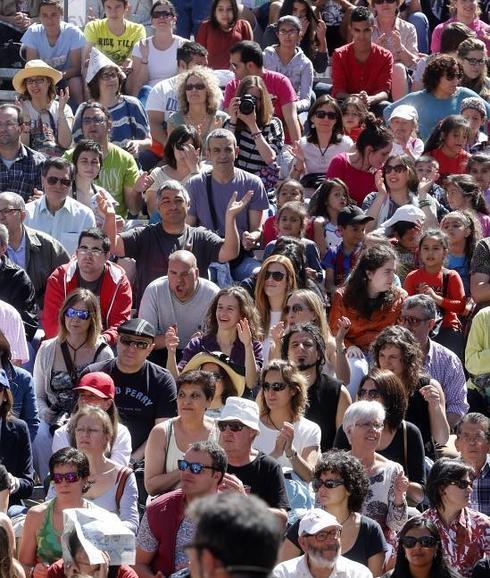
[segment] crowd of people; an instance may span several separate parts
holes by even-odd
[[[490,4],[473,0],[442,3],[390,0],[87,0],[82,25],[65,21],[61,0],[26,0],[0,4],[1,56],[17,69],[11,81],[17,100],[0,104],[0,578],[227,576],[423,578],[478,578],[490,575],[490,112]],[[114,514],[135,544],[133,565],[122,564],[103,552],[103,563],[95,566],[82,538],[63,532],[71,511]]]

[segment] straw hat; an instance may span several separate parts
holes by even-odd
[[[19,94],[24,92],[23,82],[28,78],[35,76],[40,76],[47,77],[53,80],[55,86],[63,77],[62,73],[50,66],[40,59],[35,59],[26,63],[24,69],[23,69],[16,73],[12,80],[13,87]]]
[[[224,370],[230,379],[236,391],[236,395],[241,397],[243,395],[245,388],[245,377],[243,374],[243,369],[239,367],[230,360],[228,356],[221,352],[200,352],[191,358],[182,371],[186,372],[199,369],[206,363],[212,363],[217,365]]]

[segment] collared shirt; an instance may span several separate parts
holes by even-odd
[[[27,216],[25,221],[25,225],[44,232],[56,238],[64,247],[70,255],[73,255],[77,247],[79,235],[82,231],[96,226],[95,216],[92,210],[70,197],[67,197],[63,206],[53,214],[48,210],[45,195],[35,201],[26,204],[26,208]]]
[[[460,573],[465,578],[469,578],[473,567],[477,561],[490,553],[490,518],[482,513],[466,508],[462,510],[458,518],[453,521],[448,527],[441,518],[436,508],[431,508],[422,514],[422,518],[432,521],[437,527],[440,533],[443,551],[450,566]]]
[[[279,564],[273,569],[273,578],[313,578],[307,563],[306,555],[288,560]],[[339,556],[331,573],[329,578],[372,578],[372,574],[366,566],[348,559],[342,556]]]
[[[469,411],[469,405],[467,402],[467,393],[466,382],[463,368],[461,362],[457,356],[447,348],[429,339],[429,351],[425,357],[423,366],[432,378],[436,380],[440,383],[445,395],[446,412],[458,415],[462,418]]]
[[[397,17],[396,16],[393,31],[398,32],[400,35],[400,40],[401,44],[407,51],[413,55],[418,55],[418,42],[416,30],[414,25]],[[372,37],[372,42],[377,43],[379,38],[384,34],[379,27],[378,19],[376,18],[374,23]],[[390,41],[389,35],[387,41],[383,46],[393,54],[395,61],[399,61],[399,55],[395,49],[394,43]]]
[[[16,192],[26,201],[32,196],[34,187],[41,189],[41,166],[45,160],[45,156],[40,153],[25,146],[21,145],[17,156],[12,163],[8,161],[7,165],[0,157],[0,190]]]
[[[473,482],[473,491],[471,496],[470,505],[471,508],[484,514],[490,517],[490,456],[487,456],[487,460]]]
[[[26,236],[24,230],[22,237],[21,242],[18,249],[14,249],[8,244],[7,251],[7,255],[11,261],[19,266],[24,269],[26,268],[26,256],[25,252],[26,246]]]

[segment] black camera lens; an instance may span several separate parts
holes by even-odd
[[[247,115],[253,113],[256,103],[256,97],[249,94],[245,94],[240,100],[239,109],[240,113]]]

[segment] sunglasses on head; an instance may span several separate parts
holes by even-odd
[[[91,315],[90,311],[86,310],[79,310],[69,307],[65,312],[65,316],[69,318],[74,318],[76,317],[82,320],[86,320],[90,318],[92,316]]]
[[[469,480],[456,480],[458,481],[453,481],[449,482],[449,485],[454,485],[463,490],[473,485],[473,482]]]
[[[52,480],[55,484],[59,484],[65,481],[70,484],[79,481],[80,478],[77,472],[68,472],[64,474],[60,473],[53,473],[52,476]]]
[[[225,432],[228,427],[234,433],[242,431],[246,426],[242,423],[237,421],[238,422],[219,422],[218,424],[218,428],[220,432]]]
[[[385,174],[389,174],[394,171],[395,173],[400,174],[406,171],[407,171],[407,167],[405,165],[401,164],[396,164],[398,165],[385,165],[384,170],[385,168]]]
[[[120,336],[119,339],[121,343],[130,347],[143,350],[143,349],[147,349],[150,345],[150,343],[146,341],[140,341],[134,340],[129,337],[124,336]]]
[[[337,119],[337,113],[332,111],[327,111],[319,110],[315,112],[315,117],[321,119],[328,118],[329,120],[333,120]]]
[[[196,475],[201,473],[205,469],[215,470],[212,466],[207,466],[203,464],[196,462],[190,462],[184,459],[180,459],[177,463],[179,470],[183,472],[189,470],[192,474]]]
[[[262,382],[262,387],[264,391],[268,391],[272,389],[275,392],[277,392],[285,390],[287,386],[287,384],[279,382],[275,382],[271,383],[267,382]]]
[[[438,541],[435,537],[431,536],[413,537],[415,536],[404,536],[400,538],[400,543],[406,548],[410,549],[415,547],[417,543],[423,548],[431,548],[435,547]]]
[[[69,187],[72,183],[70,179],[52,176],[48,176],[47,178],[46,176],[46,180],[49,185],[55,185],[59,182],[60,183],[65,187]]]
[[[188,83],[190,84],[186,84],[186,89],[187,91],[198,90],[203,90],[206,88],[204,84],[202,83]]]
[[[271,278],[275,281],[278,282],[282,281],[285,277],[286,274],[282,272],[278,271],[266,271],[265,276],[265,280]]]
[[[318,491],[320,488],[324,487],[329,489],[333,489],[337,487],[345,484],[343,480],[324,480],[318,479],[320,480],[314,480],[313,483],[313,487],[315,491]]]

